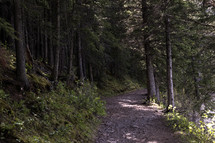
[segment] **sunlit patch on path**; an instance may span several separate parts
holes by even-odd
[[[156,105],[146,106],[142,105],[143,100],[143,96],[146,94],[146,90],[138,90],[133,92],[115,97],[113,97],[106,99],[107,105],[107,117],[103,121],[98,131],[98,134],[95,143],[179,143],[179,139],[177,135],[167,126],[161,111]]]

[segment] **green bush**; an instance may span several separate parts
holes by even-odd
[[[195,143],[214,143],[213,139],[215,138],[215,131],[213,128],[209,128],[203,123],[205,122],[200,121],[200,126],[197,126],[194,122],[190,122],[187,118],[182,115],[181,115],[174,110],[173,111],[172,113],[168,113],[167,118],[167,119],[172,127],[177,131],[181,131],[182,132],[184,136],[183,137],[190,142]]]

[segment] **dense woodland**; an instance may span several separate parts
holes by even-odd
[[[31,109],[25,114],[40,114],[41,110],[48,113],[48,108],[52,98],[58,100],[53,109],[59,109],[56,104],[66,104],[70,94],[76,95],[70,100],[75,100],[78,107],[74,107],[74,113],[82,112],[82,107],[89,113],[89,107],[81,104],[88,96],[88,90],[98,88],[99,92],[93,91],[101,97],[105,93],[117,94],[106,88],[113,81],[120,84],[113,84],[111,88],[116,88],[127,81],[126,85],[116,91],[122,92],[130,89],[131,83],[135,88],[144,87],[148,89],[146,103],[155,102],[165,107],[167,112],[176,107],[177,111],[181,113],[191,121],[198,123],[202,116],[215,117],[208,112],[215,109],[214,99],[215,85],[215,2],[211,0],[97,0],[0,0],[0,86],[1,90],[0,103],[0,121],[5,124],[0,124],[1,140],[8,142],[7,138],[22,142],[31,142],[38,137],[39,142],[52,141],[50,136],[33,134],[33,138],[17,133],[25,119],[20,115],[13,113],[20,109]],[[77,135],[86,128],[76,127],[77,132],[68,132],[74,142],[88,142],[89,135]],[[92,108],[88,116],[90,120],[94,120],[96,114],[100,115],[101,110]],[[62,103],[57,98],[57,94],[68,95]],[[71,116],[61,121],[76,124]],[[41,104],[40,111],[35,107],[28,107],[35,102]],[[41,94],[49,94],[53,94],[36,101]],[[92,98],[90,94],[89,102],[97,100],[97,95]],[[102,102],[96,103],[95,108],[102,108]],[[62,124],[56,122],[52,131]],[[15,118],[7,121],[9,114]],[[59,141],[68,142],[67,138]],[[14,120],[15,126],[10,126]],[[39,115],[43,120],[44,115]],[[15,104],[11,108],[9,104]],[[28,133],[26,128],[24,134]],[[42,105],[44,99],[44,106]]]

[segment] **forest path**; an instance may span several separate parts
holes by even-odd
[[[146,90],[138,90],[132,92],[114,97],[112,97],[105,99],[106,103],[107,115],[103,120],[103,121],[99,128],[97,137],[95,143],[180,143],[178,135],[174,134],[174,132],[165,124],[167,124],[164,118],[163,114],[160,109],[154,105],[146,106],[142,104],[144,96],[147,92]]]

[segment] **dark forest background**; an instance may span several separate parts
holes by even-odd
[[[22,132],[27,136],[22,135],[18,130],[25,125],[28,119],[22,117],[27,115],[40,124],[33,116],[38,114],[38,118],[51,123],[47,128],[56,132],[56,128],[66,128],[67,123],[57,123],[54,128],[52,124],[57,116],[51,114],[52,110],[58,113],[61,109],[71,109],[77,117],[83,108],[87,115],[83,115],[83,122],[74,121],[72,116],[61,120],[79,126],[68,134],[75,140],[88,139],[92,130],[88,126],[88,119],[94,118],[94,114],[104,115],[103,105],[98,96],[107,96],[139,88],[148,88],[146,103],[155,102],[165,107],[167,112],[175,108],[191,121],[198,123],[203,116],[209,118],[215,115],[210,111],[214,111],[215,69],[215,2],[211,0],[155,0],[151,1],[147,0],[0,0],[0,96],[0,113],[2,117],[0,127],[2,140],[15,139],[25,142],[37,139],[41,142],[52,140],[50,136],[36,134],[32,137],[27,133],[28,129]],[[46,120],[44,115],[40,112],[51,113]],[[83,130],[87,132],[82,136],[78,134]],[[14,116],[11,120],[5,119],[9,116]],[[41,124],[34,132],[40,131]],[[21,114],[20,110],[24,110],[26,114]]]

